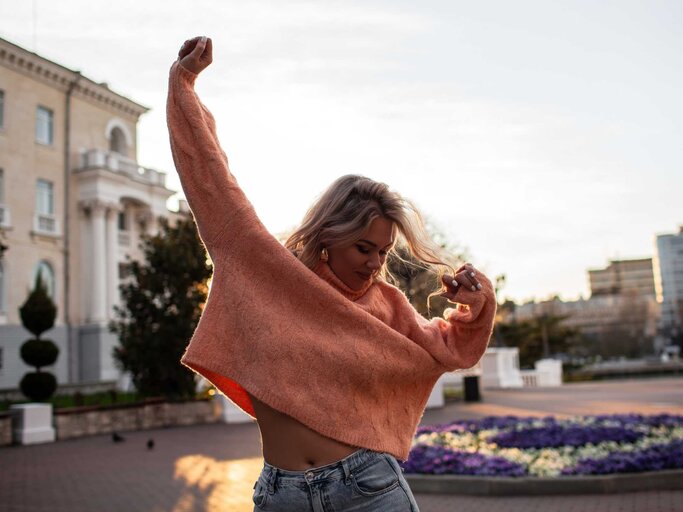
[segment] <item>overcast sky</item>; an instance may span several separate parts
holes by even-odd
[[[217,118],[219,134],[233,170],[268,228],[279,233],[296,225],[311,202],[330,183],[341,174],[358,173],[383,181],[416,202],[427,217],[455,244],[468,250],[472,262],[490,275],[506,274],[508,282],[502,294],[518,301],[557,294],[566,299],[588,295],[587,269],[605,266],[609,259],[653,256],[655,234],[675,232],[683,221],[683,2],[677,1],[411,1],[176,1],[0,0],[0,36],[99,81],[153,109],[139,122],[139,163],[168,172],[168,186],[180,190],[170,154],[164,114],[167,71],[183,39],[204,33],[214,39],[215,62],[198,81],[198,92]]]

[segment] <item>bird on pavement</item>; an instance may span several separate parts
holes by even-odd
[[[118,443],[126,441],[125,440],[125,438],[116,432],[113,432],[112,435],[112,440],[114,443]]]

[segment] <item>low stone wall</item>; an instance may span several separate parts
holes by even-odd
[[[220,420],[220,412],[214,402],[209,400],[186,402],[169,402],[159,399],[136,404],[126,404],[110,406],[101,406],[79,407],[56,410],[54,416],[54,425],[56,430],[57,440],[61,440],[101,434],[177,426],[214,423]]]
[[[0,446],[4,446],[12,444],[12,428],[11,413],[7,412],[0,412]]]

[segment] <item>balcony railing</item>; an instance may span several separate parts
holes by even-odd
[[[0,227],[9,227],[11,224],[10,212],[8,207],[2,203],[0,203]]]
[[[137,180],[156,185],[165,186],[165,173],[138,165],[136,161],[116,153],[97,149],[91,149],[81,155],[80,169],[103,168],[126,175]]]
[[[34,216],[34,220],[33,231],[38,234],[53,236],[60,236],[59,223],[58,219],[53,215],[36,213]]]
[[[126,246],[130,246],[131,244],[131,235],[129,231],[119,231],[118,234],[118,241],[119,245]]]

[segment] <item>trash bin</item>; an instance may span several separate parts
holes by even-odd
[[[463,378],[464,390],[464,402],[476,402],[481,401],[481,397],[479,389],[479,376],[474,375],[472,376],[466,376]]]

